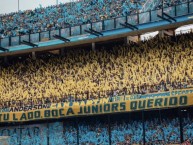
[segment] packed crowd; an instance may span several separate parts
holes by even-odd
[[[141,9],[146,0],[135,1],[131,0],[118,0],[120,1],[112,0],[87,0],[85,1],[81,1],[62,4],[51,6],[44,8],[40,7],[33,10],[22,11],[1,16],[0,27],[0,37],[11,36],[15,36],[21,34],[35,33],[44,31],[53,30],[66,27],[70,25],[72,26],[74,25],[87,23],[91,22],[95,22],[100,20],[112,18],[134,13],[140,9]]]
[[[112,125],[111,134],[112,138],[111,139],[112,145],[116,145],[133,144],[143,144],[143,127],[142,120],[131,120],[127,121],[127,119],[123,119],[120,121],[118,120],[113,123]]]
[[[161,124],[159,118],[156,118],[145,122],[146,134],[146,142],[149,143],[157,144],[162,143],[163,145],[165,141],[166,142],[170,144],[179,144],[180,142],[180,131],[179,120],[178,118],[166,119],[161,120]]]
[[[188,0],[162,0],[164,1],[161,0],[158,5],[157,8],[168,7],[170,7],[176,5],[180,5],[180,4],[188,2]],[[189,0],[189,2],[191,1],[193,0]]]
[[[193,144],[193,115],[191,114],[187,115],[189,116],[183,117],[183,123],[182,123],[184,127],[183,129],[183,133],[184,137],[183,135],[184,139],[188,140],[187,139]]]
[[[144,42],[140,42],[137,44],[124,45],[120,46],[108,45],[107,48],[103,47],[95,50],[87,49],[67,49],[64,57],[54,56],[45,57],[46,55],[36,60],[33,60],[29,58],[20,62],[15,61],[8,67],[0,66],[0,99],[1,104],[6,101],[21,100],[24,105],[30,99],[40,99],[47,100],[54,103],[65,101],[72,99],[79,101],[80,100],[102,98],[112,96],[127,94],[143,94],[166,91],[177,89],[192,87],[193,81],[193,67],[191,62],[193,61],[193,42],[192,44],[193,35],[192,33],[174,37],[162,38],[157,37],[151,40]]]
[[[49,126],[49,139],[50,145],[62,145],[60,144],[69,145],[73,145],[77,144],[77,129],[75,123],[76,122],[72,122],[66,121],[65,122],[61,123],[63,122],[59,122],[51,123]]]
[[[124,16],[137,13],[137,12],[141,12],[163,7],[166,7],[187,2],[189,0],[164,0],[163,2],[158,0],[152,1],[147,1],[147,2],[156,4],[149,6],[149,4],[145,5],[146,1],[144,0],[104,0],[83,0],[81,1],[68,3],[50,6],[45,8],[41,7],[34,10],[21,11],[3,15],[0,15],[0,38],[22,35],[32,33],[36,33],[50,30],[54,30],[67,27],[71,24],[71,26],[76,25],[99,21],[99,20],[112,19],[112,18]]]
[[[106,118],[102,118],[103,117],[99,118],[95,118],[89,119],[87,118],[86,120],[84,119],[81,120],[79,126],[78,124],[79,132],[79,144],[82,145],[92,144],[93,145],[97,143],[97,144],[104,145],[108,145],[109,143],[109,136],[108,123],[106,119],[106,121],[102,121]]]
[[[0,136],[10,136],[10,145],[47,145],[48,143],[51,145],[59,145],[63,144],[68,145],[76,145],[78,141],[80,145],[109,145],[110,140],[112,145],[142,145],[144,140],[143,133],[143,123],[141,113],[136,113],[136,112],[132,114],[124,114],[112,115],[109,120],[110,125],[108,122],[107,116],[103,116],[79,118],[76,123],[75,119],[69,120],[65,120],[61,122],[46,123],[40,124],[18,126],[8,127],[0,127]],[[177,114],[172,112],[175,110],[169,110],[170,113],[166,110],[163,115],[161,112],[161,115],[156,111],[148,113],[144,122],[145,132],[145,144],[148,145],[154,144],[158,145],[173,144],[180,144],[181,141],[180,136],[180,120]],[[191,115],[191,109],[189,115],[182,118],[182,125],[184,141],[188,139],[193,144],[193,130],[192,125],[193,119]]]

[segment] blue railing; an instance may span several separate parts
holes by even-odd
[[[20,45],[20,44],[23,40],[34,43],[45,41],[53,40],[56,39],[52,36],[55,34],[59,35],[63,37],[68,37],[86,34],[89,34],[83,30],[91,28],[93,29],[100,32],[118,29],[123,28],[125,27],[119,24],[122,23],[127,22],[133,25],[136,25],[159,21],[162,19],[156,16],[159,15],[157,14],[162,15],[163,12],[173,17],[176,17],[185,15],[193,13],[193,1],[188,1],[188,2],[178,5],[173,6],[145,12],[135,14],[127,16],[114,18],[91,23],[78,25],[74,26],[70,26],[63,29],[61,29],[49,31],[42,32],[31,34],[22,35],[14,37],[8,37],[1,39],[0,40],[0,46],[3,47],[7,47]]]

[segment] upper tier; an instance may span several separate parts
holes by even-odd
[[[177,1],[169,0],[164,0],[163,4],[160,0],[86,0],[82,1],[57,5],[51,6],[44,8],[41,7],[34,10],[21,11],[0,16],[0,38],[17,36],[20,34],[24,35],[25,34],[43,32],[41,31],[55,30],[66,27],[70,25],[72,26],[86,23],[100,21],[98,20],[111,19],[117,17],[124,16],[154,9],[162,7],[166,7],[187,2],[187,0],[175,0]]]

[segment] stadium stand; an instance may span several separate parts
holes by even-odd
[[[64,145],[78,144],[77,141],[78,140],[80,145],[84,145],[88,144],[90,145],[101,144],[108,145],[111,137],[111,145],[124,145],[126,144],[139,145],[143,144],[143,123],[145,127],[145,137],[146,145],[155,144],[180,145],[180,122],[179,117],[176,110],[171,110],[159,110],[155,111],[145,112],[145,121],[143,122],[141,112],[130,113],[124,114],[117,114],[111,115],[109,121],[106,116],[89,117],[85,117],[77,119],[60,121],[50,122],[42,124],[26,125],[7,127],[0,127],[0,136],[7,136],[10,138],[9,145],[14,145],[21,144],[32,145],[30,144],[39,145],[37,144],[47,145],[48,143],[52,145],[57,145],[66,144]],[[193,143],[192,136],[193,138],[192,125],[192,120],[191,111],[187,115],[183,117],[183,126],[184,140],[189,140],[189,142]],[[79,123],[77,125],[75,120]]]
[[[64,127],[63,125],[61,122],[56,122],[49,125],[49,132],[50,144],[52,145],[59,144],[57,145],[62,144],[76,144],[77,142],[77,134],[76,130],[75,126],[76,127],[73,123],[69,122],[65,122],[65,123]],[[64,131],[63,129],[64,128]]]
[[[135,116],[130,114],[126,115],[122,114],[122,115],[120,114],[119,116],[115,116],[112,118],[112,122],[111,126],[112,126],[111,132],[112,140],[111,140],[113,145],[120,144],[143,144],[143,126],[142,121],[141,114],[136,114]]]
[[[73,26],[73,25],[89,23],[90,22],[95,22],[100,20],[123,16],[127,14],[132,14],[141,9],[145,1],[143,0],[138,1],[134,1],[126,0],[128,1],[119,0],[121,1],[111,0],[86,0],[88,1],[83,1],[68,3],[52,6],[47,7],[45,8],[41,7],[36,9],[32,11],[33,10],[22,11],[1,16],[0,31],[0,36],[3,37],[12,36],[16,36],[20,34],[35,33],[49,30],[53,30],[66,27],[70,25]]]
[[[0,66],[0,98],[1,102],[21,100],[25,105],[29,99],[33,99],[37,103],[42,103],[38,100],[46,100],[54,103],[74,100],[78,101],[88,99],[102,98],[124,94],[143,94],[167,91],[184,88],[192,87],[193,72],[192,67],[188,62],[192,61],[192,43],[193,33],[173,37],[162,38],[156,37],[154,39],[136,44],[132,43],[130,45],[116,46],[108,46],[108,48],[100,48],[95,50],[87,49],[76,49],[66,50],[64,57],[56,56],[39,58],[35,60],[28,58],[27,60],[19,62],[14,62],[7,67]]]
[[[105,118],[99,117],[101,118],[94,118],[90,117],[92,118],[88,118],[85,120],[84,118],[80,119],[79,124],[79,142],[81,145],[88,144],[96,144],[96,141],[99,144],[109,145],[109,136],[108,123],[107,119],[105,122]]]
[[[21,11],[3,15],[0,15],[0,38],[8,37],[12,37],[20,35],[31,34],[51,30],[55,30],[67,27],[72,26],[109,19],[139,13],[137,12],[142,12],[164,7],[165,8],[175,5],[180,4],[187,2],[187,0],[164,0],[163,2],[158,0],[153,1],[151,0],[147,1],[143,0],[118,0],[120,1],[112,0],[87,0],[85,1],[81,1],[62,4],[51,6],[44,8],[40,6],[40,8],[36,8],[35,10],[31,10]],[[149,6],[145,3],[154,3],[154,5]]]
[[[172,144],[180,144],[180,122],[178,116],[179,115],[175,112],[170,110],[166,111],[168,112],[160,113],[160,111],[156,111],[152,114],[150,114],[146,113],[146,118],[147,118],[145,122],[145,131],[146,137],[145,137],[147,145],[148,144],[165,144],[163,143]]]
[[[189,142],[193,143],[193,118],[192,113],[188,113],[190,114],[187,113],[186,115],[183,116],[183,120],[182,123],[184,127],[183,130],[184,139],[189,140]],[[186,110],[185,111],[186,113]]]
[[[9,64],[4,65],[0,61],[0,109],[10,107],[40,104],[79,101],[86,101],[90,100],[135,94],[149,94],[165,92],[189,88],[193,88],[193,67],[191,63],[193,60],[193,33],[169,37],[164,38],[157,36],[147,41],[142,41],[138,43],[131,42],[128,44],[114,45],[114,43],[94,48],[76,48],[64,49],[64,56],[57,55],[46,52],[37,56],[36,60],[30,57],[19,60],[9,60]],[[25,123],[12,112],[0,112],[0,116],[5,116],[10,113],[13,121],[19,121],[13,124],[5,122],[6,126],[0,121],[0,145],[64,145],[74,145],[78,144],[83,145],[143,145],[178,145],[184,141],[193,142],[193,123],[192,106],[184,106],[180,104],[180,108],[175,108],[167,105],[162,108],[151,110],[145,107],[138,112],[134,109],[129,112],[124,113],[120,111],[109,112],[108,109],[99,115],[86,113],[80,117],[63,115],[62,117],[52,113],[53,118],[48,117],[42,121],[34,119],[30,115],[33,111],[28,113],[29,123]],[[31,33],[54,30],[66,27],[70,25],[72,26],[137,13],[144,10],[144,4],[154,2],[153,7],[148,7],[145,10],[158,9],[187,2],[187,0],[166,0],[162,1],[156,0],[94,0],[85,0],[82,1],[52,6],[45,8],[40,7],[32,11],[31,10],[15,13],[0,16],[0,38],[9,37]],[[44,113],[51,110],[55,112],[55,109],[51,108],[41,111]],[[24,110],[19,112],[26,117]],[[66,108],[62,105],[62,109]]]

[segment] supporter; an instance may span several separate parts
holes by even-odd
[[[112,0],[89,0],[85,1],[72,2],[63,4],[49,6],[44,9],[40,4],[40,7],[33,10],[29,10],[9,13],[9,14],[0,15],[0,38],[11,37],[32,33],[45,32],[43,31],[56,30],[62,28],[68,27],[69,25],[73,26],[103,20],[110,19],[123,16],[130,15],[140,12],[148,11],[150,10],[159,9],[163,7],[165,8],[181,4],[187,2],[187,0],[172,0],[156,1],[158,0],[153,1],[154,4],[149,7],[148,1],[142,0],[118,0],[120,1]],[[186,5],[182,5],[182,6],[177,8],[182,10],[182,12],[186,9]]]
[[[78,122],[80,123],[78,127],[79,127],[79,142],[81,145],[92,144],[93,144],[93,145],[97,143],[97,144],[101,144],[108,145],[109,143],[108,126],[108,124],[106,123],[102,123],[100,120],[96,121],[94,119],[88,120],[88,119],[85,121],[86,120]]]
[[[56,145],[67,144],[65,145],[77,144],[78,140],[80,145],[87,145],[85,144],[93,145],[97,144],[108,145],[110,140],[112,145],[139,144],[143,144],[143,131],[145,131],[145,145],[156,144],[162,145],[169,144],[180,144],[180,120],[178,117],[179,114],[173,110],[166,109],[168,110],[161,110],[161,112],[151,111],[145,112],[145,121],[143,122],[142,117],[142,112],[138,112],[105,116],[84,117],[75,119],[65,120],[61,122],[56,121],[52,123],[45,123],[29,125],[25,125],[3,126],[0,127],[0,136],[9,136],[9,145],[17,145],[22,144],[30,145],[32,144],[37,145],[39,144],[46,145],[49,143],[51,145]],[[192,129],[192,120],[191,109],[190,114],[182,118],[183,136],[185,141],[192,143]],[[143,124],[144,123],[145,130],[143,130]],[[107,117],[111,117],[108,121]],[[74,121],[77,120],[78,122]]]
[[[176,0],[178,1],[169,0],[161,1],[157,2],[156,0],[154,7],[144,8],[145,4],[144,0],[137,1],[129,0],[122,0],[118,1],[114,0],[101,0],[99,1],[95,0],[93,1],[89,0],[87,1],[81,1],[62,4],[51,6],[44,8],[40,5],[40,7],[33,10],[29,10],[10,13],[11,14],[0,15],[0,38],[8,37],[12,36],[12,37],[20,35],[25,35],[25,34],[42,32],[50,30],[54,30],[67,27],[70,25],[73,26],[79,24],[83,24],[91,22],[94,22],[107,19],[111,19],[117,17],[124,16],[136,13],[141,12],[145,9],[147,11],[150,9],[166,7],[172,6],[177,4],[181,4],[187,2],[187,0]]]
[[[190,143],[193,143],[193,117],[191,116],[186,116],[188,117],[184,117],[183,120],[183,125],[184,127],[183,128],[184,140],[188,140]]]
[[[162,2],[161,0],[157,6],[157,8],[161,8],[164,7],[165,8],[170,7],[176,5],[180,5],[180,4],[188,2],[188,0],[163,0]],[[183,7],[183,6],[182,5],[182,7]]]
[[[124,122],[116,122],[113,124],[112,125],[112,130],[111,134],[112,136],[111,140],[113,145],[116,145],[117,143],[124,144],[128,143],[129,144],[142,144],[143,142],[143,131],[142,122],[140,121],[132,121],[128,122],[122,121]]]
[[[77,132],[76,127],[75,125],[71,123],[66,121],[64,124],[64,126],[62,122],[57,122],[49,124],[49,139],[50,145],[54,145],[67,144],[65,145],[76,144],[77,142]]]
[[[177,119],[163,119],[163,122],[159,123],[158,118],[154,118],[156,119],[146,121],[145,123],[146,133],[146,143],[148,144],[153,143],[153,144],[157,142],[164,142],[170,144],[176,144],[180,143],[180,135],[179,120]]]
[[[161,92],[184,88],[192,87],[193,73],[192,66],[188,63],[193,60],[192,56],[193,50],[192,51],[193,45],[191,40],[193,37],[193,33],[174,37],[162,38],[157,37],[151,40],[134,44],[118,46],[108,46],[108,48],[100,48],[95,50],[83,49],[74,49],[66,50],[64,57],[54,56],[42,56],[38,58],[35,61],[29,58],[18,62],[16,61],[8,67],[0,66],[0,98],[1,102],[12,101],[5,104],[0,103],[2,107],[20,105],[20,104],[25,105],[29,104],[28,100],[32,100],[30,104],[39,104],[53,102],[78,101],[88,99],[102,98],[112,96],[118,96],[128,94],[139,94]],[[19,102],[13,103],[14,100],[22,100]]]
[[[74,25],[87,23],[121,16],[126,16],[124,15],[135,13],[142,8],[143,3],[144,5],[144,0],[141,0],[136,2],[128,0],[122,0],[118,1],[114,0],[104,0],[96,1],[98,0],[91,1],[93,0],[84,1],[74,2],[62,4],[51,6],[44,8],[41,6],[35,10],[31,10],[21,11],[3,15],[1,15],[0,28],[0,34],[1,38],[5,37],[21,35],[32,33],[35,33],[43,31],[53,30],[66,27],[70,24],[72,26]]]

